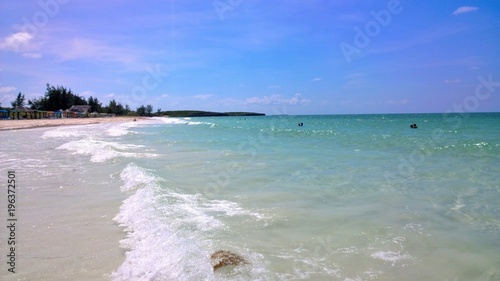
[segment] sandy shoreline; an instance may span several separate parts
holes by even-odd
[[[145,117],[109,117],[105,118],[73,118],[51,119],[34,119],[12,120],[0,120],[0,131],[5,130],[12,130],[27,129],[45,127],[63,126],[70,125],[83,125],[103,123],[132,122],[135,118],[137,120],[147,118]]]
[[[119,174],[126,162],[111,162],[93,163],[87,155],[76,154],[56,148],[70,140],[63,137],[51,137],[43,138],[42,135],[25,129],[47,126],[81,125],[108,122],[118,122],[110,125],[133,121],[134,118],[113,118],[93,119],[82,119],[44,120],[13,120],[1,121],[3,142],[0,151],[3,157],[0,166],[3,183],[7,182],[7,171],[15,171],[16,194],[15,205],[15,235],[16,239],[15,250],[15,275],[6,271],[11,266],[5,263],[1,266],[0,280],[12,281],[21,280],[112,280],[111,275],[125,260],[125,250],[119,244],[126,236],[126,232],[113,219],[120,211],[121,203],[128,197],[119,189],[122,184]],[[105,133],[107,126],[93,128],[94,134]],[[2,221],[7,222],[7,208],[0,215]],[[0,246],[1,255],[8,255],[7,247]],[[77,136],[72,141],[87,137]],[[82,129],[74,128],[69,130],[77,131]],[[7,246],[5,238],[1,243]],[[5,194],[1,199],[8,200]]]

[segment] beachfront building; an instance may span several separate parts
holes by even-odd
[[[9,112],[8,110],[0,109],[0,119],[9,119]]]
[[[96,117],[110,117],[110,114],[104,114],[95,112],[93,113],[90,112],[92,106],[84,105],[76,105],[66,110],[46,111],[36,110],[25,107],[17,107],[13,109],[0,109],[0,120],[3,119],[19,120],[20,119],[48,119],[71,118]]]
[[[62,111],[45,111],[35,110],[24,107],[15,107],[17,108],[7,110],[5,109],[0,110],[0,119],[9,119],[13,120],[28,119],[37,119],[58,118],[62,118]]]
[[[34,116],[34,112],[36,111],[26,107],[17,107],[8,111],[8,119],[32,119]]]
[[[87,105],[73,105],[68,111],[68,116],[66,117],[74,117],[72,118],[79,117],[89,117],[89,116],[91,112],[91,106]]]

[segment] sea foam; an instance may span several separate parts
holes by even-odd
[[[154,120],[163,122],[164,124],[177,125],[204,125],[202,124],[209,125],[214,125],[213,123],[207,122],[191,121],[191,118],[174,118],[168,117],[170,118],[160,117],[153,117],[152,119]]]
[[[114,218],[127,232],[127,238],[121,241],[121,246],[127,250],[126,260],[112,275],[113,280],[214,280],[213,269],[208,258],[214,246],[214,238],[217,232],[226,230],[227,226],[221,218],[228,216],[244,216],[257,219],[263,216],[254,211],[244,209],[234,202],[223,200],[209,200],[197,194],[189,194],[177,192],[174,187],[169,187],[164,179],[153,174],[153,172],[132,163],[127,165],[120,175],[123,184],[122,192],[135,192],[123,202],[118,215]],[[255,268],[262,270],[261,266]],[[253,257],[259,256],[253,253]]]
[[[137,151],[144,147],[140,145],[120,144],[122,143],[114,142],[99,140],[91,137],[83,139],[68,142],[56,148],[72,151],[77,154],[90,155],[92,162],[104,162],[118,157],[133,158],[154,158],[158,156],[157,154]]]
[[[126,135],[130,133],[129,129],[132,128],[137,127],[138,123],[136,122],[126,122],[128,123],[123,123],[112,127],[106,130],[107,135],[112,136],[121,136]]]

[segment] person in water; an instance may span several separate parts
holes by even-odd
[[[412,124],[411,126],[410,124],[410,128],[412,128],[416,129],[417,127],[417,125],[416,124]]]

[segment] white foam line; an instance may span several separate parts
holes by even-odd
[[[153,117],[154,120],[158,120],[164,123],[164,124],[181,125],[215,125],[215,124],[207,122],[191,121],[190,122],[191,118],[175,118],[167,117],[169,118],[161,117]]]
[[[113,280],[207,280],[213,275],[210,263],[201,263],[200,260],[206,259],[207,253],[201,249],[207,248],[201,246],[202,241],[194,235],[182,235],[183,229],[172,227],[172,220],[177,212],[184,211],[174,206],[168,206],[168,209],[172,210],[172,214],[166,214],[161,207],[161,199],[156,192],[160,187],[161,178],[156,177],[144,169],[133,164],[129,164],[123,171],[120,176],[124,183],[123,190],[131,190],[131,188],[137,188],[136,192],[124,201],[118,214],[114,219],[128,230],[127,238],[120,243],[129,250],[126,255],[126,260],[112,275]]]
[[[216,231],[224,230],[228,227],[217,216],[248,216],[257,218],[262,216],[242,208],[236,203],[223,200],[208,200],[196,194],[188,194],[177,192],[172,188],[163,185],[165,180],[156,176],[149,171],[134,164],[128,164],[119,176],[123,182],[122,191],[127,192],[135,192],[123,202],[119,212],[114,219],[128,231],[127,238],[121,241],[121,246],[128,250],[125,261],[112,275],[113,280],[214,280],[213,269],[207,258],[210,254],[211,244],[206,238]]]
[[[143,146],[137,145],[133,145],[121,144],[114,142],[109,142],[98,140],[91,138],[84,139],[68,142],[56,148],[59,149],[63,149],[75,152],[77,154],[87,155],[91,155],[91,162],[104,162],[111,159],[120,157],[133,158],[155,158],[159,156],[157,154],[149,153],[139,153],[124,151],[122,150],[132,150],[144,147]]]
[[[382,260],[392,262],[392,266],[395,266],[398,261],[407,259],[411,258],[411,256],[400,253],[402,252],[384,251],[379,251],[372,254],[371,255],[373,258]]]
[[[112,136],[121,136],[126,135],[130,133],[129,129],[132,128],[137,127],[138,123],[136,122],[126,122],[128,123],[123,123],[116,126],[110,128],[106,130],[107,135]]]

